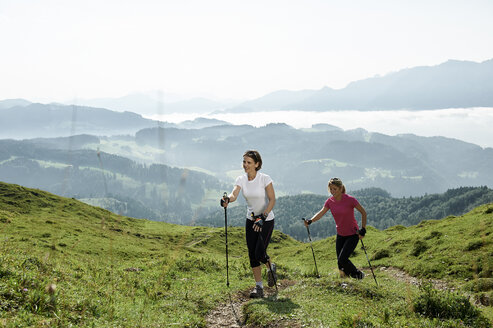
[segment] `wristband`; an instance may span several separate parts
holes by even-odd
[[[366,231],[365,227],[362,227],[358,232],[359,235],[364,236],[365,236],[366,232]]]

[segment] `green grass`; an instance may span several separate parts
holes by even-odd
[[[243,228],[228,228],[230,289],[226,288],[224,228],[189,227],[119,216],[73,199],[63,198],[41,191],[0,182],[0,327],[206,327],[205,316],[212,309],[229,301],[228,294],[248,290],[253,281],[248,263]],[[493,204],[480,207],[461,217],[451,217],[436,221],[425,221],[414,227],[397,226],[381,232],[369,227],[365,242],[379,285],[375,285],[363,250],[359,246],[351,260],[368,275],[363,281],[340,278],[336,269],[335,238],[331,237],[313,243],[321,279],[314,277],[314,265],[310,247],[276,231],[269,247],[269,253],[278,266],[279,278],[286,287],[280,290],[278,297],[248,301],[241,310],[250,326],[303,327],[490,327],[493,320],[491,301],[493,291],[492,262]],[[397,267],[422,280],[423,286],[416,286],[391,277],[382,267]],[[438,291],[426,286],[427,279],[442,279],[454,292]]]
[[[96,144],[86,144],[84,148],[89,149],[96,150],[100,150],[108,153],[126,157],[131,158],[139,162],[154,162],[161,157],[166,155],[165,151],[156,147],[145,145],[138,144],[134,141],[130,141],[130,140],[113,138],[109,140],[105,138],[100,138],[100,143]]]

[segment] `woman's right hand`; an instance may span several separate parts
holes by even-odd
[[[229,203],[230,199],[226,194],[226,192],[221,199],[220,202],[220,203],[222,207],[227,208],[227,207]]]

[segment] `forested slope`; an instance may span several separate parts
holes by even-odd
[[[372,226],[381,230],[397,225],[409,226],[417,224],[423,220],[436,220],[452,215],[461,215],[480,205],[493,202],[493,190],[486,187],[460,187],[462,188],[451,189],[442,194],[434,194],[417,197],[399,198],[393,198],[384,190],[377,188],[369,188],[348,193],[357,198],[361,205],[366,209],[368,216],[368,225]],[[274,210],[276,218],[275,228],[299,240],[306,241],[308,237],[301,218],[309,218],[321,209],[328,196],[309,194],[301,194],[301,195],[278,197]],[[329,211],[322,220],[311,226],[311,236],[316,239],[325,238],[336,234],[335,224]],[[229,224],[233,226],[243,226],[246,214],[246,205],[231,203],[236,205],[228,208],[228,216]],[[213,226],[218,227],[224,224],[224,212],[218,205],[218,210],[195,221],[195,225]],[[356,218],[360,221],[359,214],[356,210]]]

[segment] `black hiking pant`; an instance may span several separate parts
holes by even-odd
[[[356,235],[344,236],[337,235],[336,240],[336,250],[339,270],[343,270],[346,275],[353,277],[359,271],[349,259],[350,255],[352,254],[356,247],[359,241],[359,237],[357,233]]]
[[[249,256],[250,262],[250,266],[253,268],[261,265],[260,261],[257,259],[256,252],[257,243],[259,239],[259,233],[254,231],[253,228],[254,221],[247,219],[246,221],[245,228],[246,240]],[[270,220],[268,221],[264,221],[262,229],[260,233],[262,235],[264,250],[266,250],[270,241],[274,226],[274,220]]]

